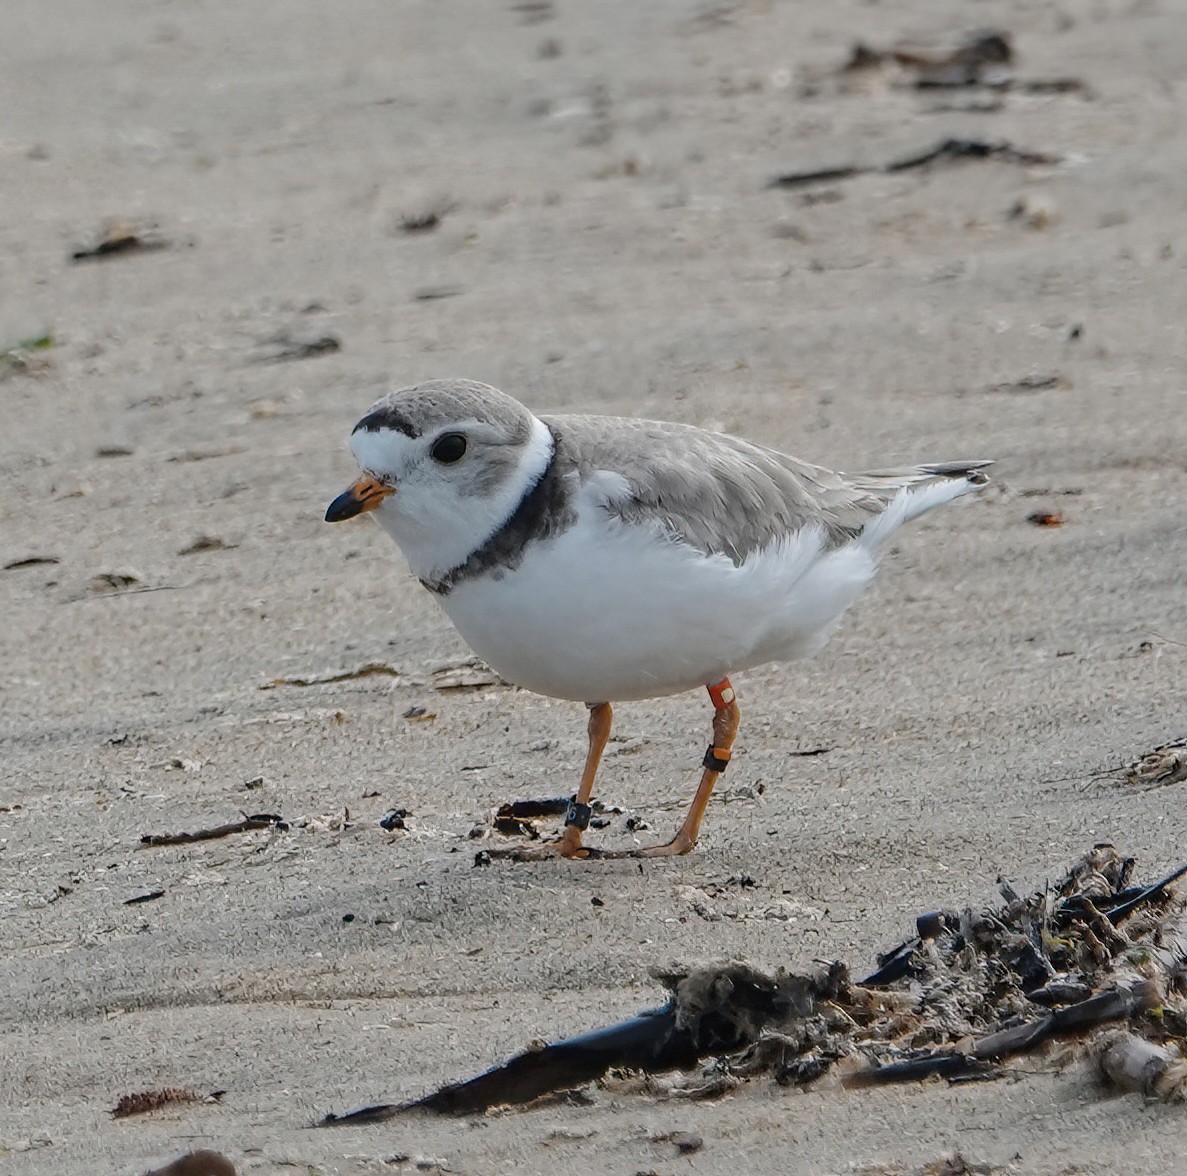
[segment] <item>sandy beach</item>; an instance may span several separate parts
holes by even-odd
[[[795,1090],[762,1078],[707,1104],[609,1086],[584,1105],[309,1131],[324,1112],[414,1097],[546,1040],[600,1026],[662,1000],[652,969],[738,957],[766,970],[840,958],[860,969],[909,933],[920,910],[993,901],[999,874],[1022,890],[1041,887],[1095,841],[1111,840],[1153,878],[1187,859],[1183,787],[1126,788],[1116,769],[1186,730],[1187,617],[1186,18],[1171,0],[965,3],[456,3],[7,0],[0,16],[0,603],[0,1171],[137,1175],[199,1146],[223,1151],[243,1173],[455,1172],[912,1173],[954,1151],[988,1171],[1053,1174],[1187,1171],[1187,1121],[1179,1110],[1104,1091],[1081,1061],[982,1084]],[[995,457],[994,486],[899,533],[877,581],[818,658],[739,675],[742,733],[694,854],[673,860],[475,864],[476,838],[500,801],[572,791],[585,753],[585,710],[505,687],[467,662],[467,649],[370,519],[325,526],[324,507],[356,474],[345,441],[354,422],[385,389],[446,375],[494,383],[534,409],[647,416],[724,429],[840,470]],[[702,693],[620,706],[598,793],[667,835],[694,789],[711,713]],[[855,45],[950,48],[985,27],[1012,39],[1008,84],[923,88],[894,60],[846,72]],[[279,814],[287,825],[191,844],[145,848],[140,837],[233,822],[245,813]],[[169,1086],[220,1096],[123,1119],[110,1114],[122,1095]],[[893,167],[950,139],[990,144],[989,155]],[[829,169],[853,172],[779,187],[776,176]],[[704,1146],[684,1156],[661,1136],[695,1131]],[[408,810],[402,831],[377,824],[394,807]],[[620,820],[600,837],[629,845]]]

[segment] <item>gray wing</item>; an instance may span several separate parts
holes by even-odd
[[[625,491],[611,496],[606,508],[628,523],[657,522],[675,538],[710,554],[723,554],[739,565],[750,554],[813,523],[824,529],[829,544],[839,544],[858,534],[869,520],[881,514],[902,486],[958,477],[978,482],[986,479],[974,472],[987,462],[956,463],[847,476],[726,434],[708,432],[692,426],[632,419],[585,416],[543,417],[560,439],[565,456],[583,480],[603,469],[619,474],[627,481]]]

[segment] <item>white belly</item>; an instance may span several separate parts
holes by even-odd
[[[558,538],[530,545],[520,566],[495,579],[489,575],[461,583],[441,599],[442,607],[473,650],[507,680],[544,695],[592,703],[659,696],[690,690],[759,664],[805,656],[822,648],[834,623],[870,580],[876,567],[872,552],[859,542],[823,553],[820,535],[807,531],[752,556],[739,568],[725,557],[708,557],[642,526],[621,523],[594,509]]]

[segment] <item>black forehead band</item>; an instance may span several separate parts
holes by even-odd
[[[421,435],[421,430],[393,407],[384,407],[375,410],[363,417],[352,430],[352,434],[361,430],[371,432],[387,429],[394,430],[414,439]]]

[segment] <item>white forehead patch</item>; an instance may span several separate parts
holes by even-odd
[[[396,430],[388,429],[360,430],[350,437],[349,446],[361,469],[383,473],[392,473],[405,464],[416,444],[415,440]]]

